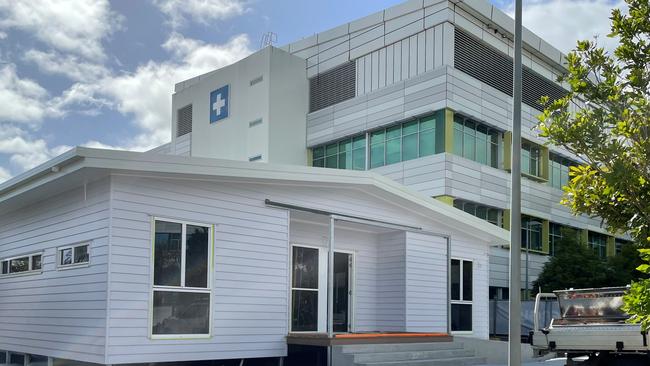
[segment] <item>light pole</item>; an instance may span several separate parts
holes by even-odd
[[[521,366],[521,293],[520,289],[521,271],[521,152],[521,114],[522,92],[522,0],[514,0],[515,4],[514,51],[513,94],[512,148],[511,159],[511,214],[510,237],[510,274],[509,329],[508,350],[509,348],[508,366]]]

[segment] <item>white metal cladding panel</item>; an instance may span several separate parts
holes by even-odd
[[[394,123],[410,117],[427,113],[444,108],[446,103],[447,73],[445,66],[404,81],[400,81],[372,92],[323,109],[315,113],[307,114],[307,140],[308,146],[313,146]],[[369,62],[363,67],[369,67]]]
[[[227,187],[207,182],[153,179],[129,177],[115,177],[113,198],[113,225],[108,354],[108,363],[153,362],[185,360],[260,357],[275,357],[285,355],[288,323],[288,219],[286,211],[265,207],[262,199],[247,197],[246,192],[236,187]],[[188,340],[151,340],[148,336],[151,246],[151,215],[215,225],[215,263],[213,287],[213,335],[210,339]]]
[[[440,24],[378,49],[356,60],[357,68],[363,68],[366,72],[357,72],[357,95],[366,94],[400,81],[409,79],[442,66],[442,56],[443,50],[442,39],[443,25]]]
[[[372,169],[378,173],[387,176],[394,180],[429,196],[435,196],[444,195],[447,182],[446,175],[446,160],[444,154],[437,154],[421,158],[393,164]]]
[[[90,362],[105,363],[106,300],[109,212],[109,188],[108,179],[88,184],[85,193],[83,187],[76,187],[30,206],[0,216],[0,258],[42,252],[43,273],[0,278],[0,349]],[[90,266],[57,271],[57,247],[81,242],[90,242]]]
[[[509,250],[502,248],[490,248],[490,286],[503,287],[508,287],[509,281]],[[529,274],[529,286],[532,290],[532,283],[540,274],[545,264],[551,257],[534,253],[530,253],[528,262]],[[525,288],[526,277],[525,276],[525,270],[526,266],[525,253],[522,252],[521,258],[521,289]]]
[[[447,273],[447,242],[445,238],[420,233],[406,232],[406,332],[447,332],[447,290],[448,286]]]
[[[353,251],[355,264],[353,276],[354,280],[353,293],[354,321],[354,331],[377,331],[378,315],[377,317],[378,292],[377,288],[378,282],[378,235],[365,232],[341,229],[338,221],[335,225],[335,250]],[[329,244],[327,239],[329,235],[328,226],[309,223],[292,221],[290,225],[291,229],[290,239],[292,244],[314,246],[327,248]]]
[[[489,268],[490,264],[488,259],[489,249],[483,244],[461,234],[456,235],[452,235],[452,249],[451,254],[452,258],[469,260],[473,261],[473,281],[472,326],[473,328],[471,337],[486,339],[489,337],[489,295],[488,291],[489,281]]]
[[[191,152],[191,133],[184,135],[175,139],[174,150],[173,155],[190,156]]]
[[[406,237],[404,232],[398,232],[381,235],[379,242],[377,280],[377,329],[383,331],[406,331]]]

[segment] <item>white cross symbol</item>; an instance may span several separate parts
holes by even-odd
[[[225,108],[226,103],[225,99],[222,99],[221,94],[220,92],[217,96],[216,100],[212,107],[218,117],[221,113],[221,110],[224,106]]]

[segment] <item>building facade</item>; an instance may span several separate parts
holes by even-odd
[[[272,86],[276,78],[271,62],[232,83],[233,72],[221,77],[222,70],[177,84],[172,115],[175,134],[168,150],[186,145],[183,154],[220,157],[205,147],[237,142],[249,150],[237,157],[226,153],[222,157],[308,165],[327,168],[375,171],[407,186],[508,230],[512,104],[512,19],[484,0],[462,1],[413,0],[275,49],[267,48],[234,65],[247,64],[270,53],[295,62],[296,68],[277,75],[287,81],[284,87],[308,98],[280,104],[278,94],[266,89],[258,98],[238,101],[250,107],[246,113],[232,115],[216,126],[207,123],[209,109],[203,105],[208,89],[230,84],[234,93]],[[572,229],[602,257],[614,255],[624,240],[607,234],[599,219],[573,215],[560,203],[563,185],[569,180],[569,168],[581,160],[563,149],[546,145],[536,129],[537,117],[542,111],[541,96],[556,98],[566,95],[566,88],[555,81],[564,72],[563,55],[551,45],[524,28],[522,132],[522,247],[529,255],[522,254],[522,289],[529,288],[554,250],[564,228]],[[490,298],[508,298],[508,248],[491,248]],[[191,124],[202,131],[180,133],[178,120],[181,105],[192,105],[196,120]],[[254,109],[266,105],[301,109],[291,118],[278,118]],[[275,144],[292,146],[291,159],[276,155],[266,148]],[[203,130],[224,131],[239,128],[239,132],[209,135]],[[274,129],[274,124],[284,124],[285,128]]]

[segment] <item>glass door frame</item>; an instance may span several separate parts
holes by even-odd
[[[288,293],[289,297],[288,310],[288,328],[290,333],[327,333],[327,321],[328,273],[327,269],[328,265],[328,248],[313,245],[297,243],[291,243],[289,250],[289,266],[288,270],[289,274]],[[319,272],[318,277],[318,315],[317,330],[311,331],[292,331],[293,315],[293,291],[298,288],[293,287],[293,247],[317,249],[318,253]],[[348,324],[349,332],[354,332],[355,327],[354,318],[354,309],[355,303],[354,298],[356,293],[355,282],[355,267],[356,253],[351,250],[341,250],[335,249],[334,252],[347,254],[351,256],[351,264],[349,268],[348,313]],[[339,333],[348,333],[346,332],[336,332]]]

